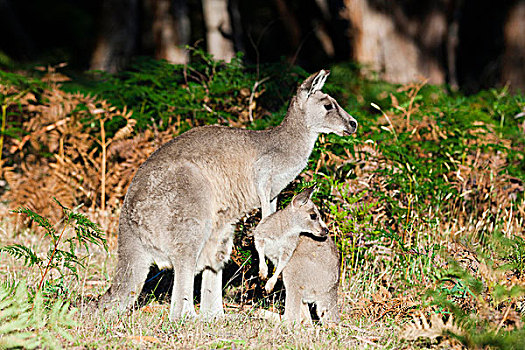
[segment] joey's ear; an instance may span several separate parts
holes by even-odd
[[[322,89],[328,76],[331,72],[328,70],[321,70],[314,74],[309,77],[300,85],[298,93],[300,93],[303,97],[307,98],[312,94]]]
[[[299,207],[305,205],[311,198],[315,189],[315,185],[308,188],[297,195],[292,199],[292,203],[293,207]]]

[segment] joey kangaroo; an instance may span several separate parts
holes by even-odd
[[[337,302],[338,298],[338,287],[340,275],[340,263],[339,252],[330,236],[321,241],[301,234],[297,247],[283,272],[283,280],[286,292],[284,322],[312,322],[308,303],[314,303],[316,307],[316,312],[320,320],[324,325],[337,324],[340,320]]]
[[[194,275],[202,270],[201,316],[212,317],[223,315],[222,296],[222,267],[230,256],[234,226],[240,217],[254,208],[262,207],[263,218],[275,211],[276,198],[280,191],[298,175],[306,165],[319,133],[335,133],[339,135],[348,135],[356,131],[357,121],[343,110],[333,98],[320,91],[330,71],[322,70],[308,78],[299,86],[280,125],[271,129],[256,131],[217,126],[198,127],[178,136],[155,151],[138,169],[128,189],[120,215],[118,239],[118,261],[112,286],[101,298],[98,306],[103,310],[114,309],[120,313],[133,305],[148,273],[151,264],[156,264],[159,268],[172,267],[174,271],[174,282],[169,315],[171,320],[196,316],[193,301]]]
[[[301,232],[307,232],[319,237],[324,237],[329,233],[326,225],[322,220],[315,204],[310,200],[314,190],[313,186],[294,197],[289,205],[285,208],[270,215],[262,220],[254,231],[254,237],[255,245],[259,258],[259,274],[261,278],[266,279],[268,274],[268,268],[265,260],[265,256],[269,258],[276,267],[274,274],[268,281],[265,286],[267,293],[272,291],[279,275],[287,265],[291,257],[299,242],[299,236]]]

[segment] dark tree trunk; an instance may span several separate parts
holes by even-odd
[[[138,12],[139,4],[138,0],[104,0],[102,8],[102,13],[100,17],[99,31],[95,49],[91,59],[90,68],[110,72],[115,72],[126,64],[131,57],[136,51],[139,32],[139,23]]]
[[[298,48],[300,44],[301,40],[301,28],[295,14],[291,12],[285,0],[274,0],[277,9],[281,20],[286,31],[289,41],[291,49],[290,53],[295,55],[295,52]]]
[[[446,49],[447,67],[448,81],[450,86],[453,90],[457,90],[459,87],[457,72],[457,52],[459,44],[459,29],[462,7],[463,9],[463,0],[450,0],[447,2],[448,6]]]
[[[519,0],[509,11],[504,28],[504,36],[505,46],[502,63],[502,81],[504,84],[509,83],[513,89],[520,89],[525,93],[525,0]]]
[[[230,14],[232,29],[232,36],[234,47],[235,52],[245,52],[245,47],[243,41],[243,29],[241,15],[239,7],[239,0],[230,0],[228,3],[228,9]]]
[[[32,56],[35,51],[35,46],[34,44],[26,32],[23,25],[21,24],[20,19],[14,10],[9,0],[0,0],[0,30],[3,36],[1,43],[9,54],[13,55],[18,58],[26,59]]]

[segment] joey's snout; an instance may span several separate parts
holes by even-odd
[[[326,237],[329,233],[329,231],[325,224],[323,223],[322,222],[321,227],[318,227],[317,230],[311,231],[312,234],[317,237],[322,238]]]

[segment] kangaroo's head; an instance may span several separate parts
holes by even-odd
[[[307,78],[298,88],[296,95],[292,103],[294,104],[294,110],[298,111],[303,115],[308,128],[318,133],[334,133],[340,136],[346,136],[355,132],[357,128],[357,121],[340,106],[335,99],[321,91],[327,78],[330,73],[328,70],[322,70]]]
[[[318,237],[325,237],[329,233],[327,226],[322,219],[318,209],[311,199],[311,197],[315,189],[314,187],[310,187],[294,197],[290,205],[290,209],[292,210],[293,222],[294,227],[298,229],[302,232],[306,232]]]

